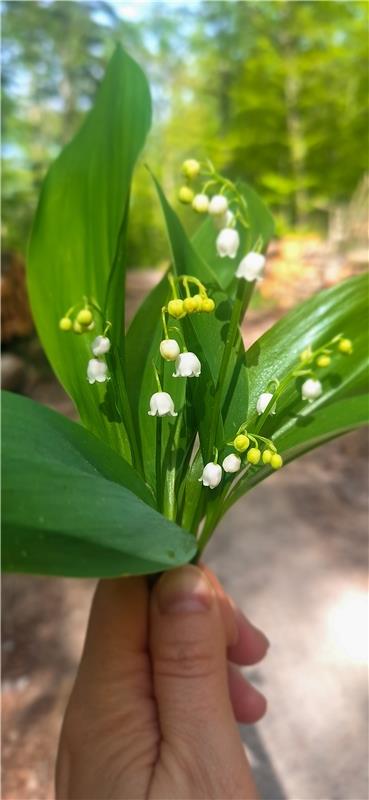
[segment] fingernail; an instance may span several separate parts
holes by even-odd
[[[181,613],[195,613],[208,611],[212,603],[214,594],[212,588],[199,568],[192,566],[187,566],[165,573],[160,579],[156,588],[158,606],[162,613],[176,614]]]

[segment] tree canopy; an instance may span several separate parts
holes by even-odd
[[[211,157],[228,176],[244,178],[254,184],[277,216],[280,226],[312,226],[323,223],[329,206],[349,199],[368,166],[366,144],[368,125],[367,35],[368,5],[361,0],[346,3],[333,0],[232,1],[198,2],[185,6],[169,3],[143,3],[135,19],[127,18],[120,4],[88,0],[84,2],[19,1],[3,3],[3,210],[5,247],[24,253],[41,181],[48,165],[76,129],[91,101],[107,60],[117,39],[142,63],[153,89],[155,127],[144,156],[171,194],[180,187],[179,166],[184,157]],[[134,180],[129,258],[130,265],[157,263],[166,254],[161,220],[148,173],[140,166]]]

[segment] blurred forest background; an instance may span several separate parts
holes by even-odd
[[[12,1],[2,3],[3,47],[3,249],[24,255],[40,186],[49,163],[75,132],[92,99],[116,40],[120,41],[147,72],[154,99],[154,125],[144,156],[174,199],[178,187],[180,163],[185,156],[210,157],[228,176],[245,178],[256,187],[277,217],[278,234],[327,231],[332,211],[347,204],[356,193],[363,194],[363,178],[368,168],[367,142],[368,124],[368,3],[357,0],[347,2],[304,0],[259,1],[134,3],[50,0]],[[130,266],[153,266],[161,262],[167,253],[160,212],[147,174],[142,165],[136,172],[130,230],[129,257]]]

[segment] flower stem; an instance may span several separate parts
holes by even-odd
[[[245,281],[239,281],[237,289],[236,298],[233,307],[226,342],[224,349],[214,396],[214,400],[211,421],[208,444],[207,457],[207,462],[211,459],[216,441],[216,437],[219,420],[224,383],[235,338],[237,332],[244,300],[245,287],[242,285]]]

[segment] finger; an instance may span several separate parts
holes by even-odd
[[[251,724],[260,720],[266,712],[267,706],[266,698],[253,686],[245,678],[235,665],[228,663],[228,677],[230,698],[235,716],[238,722],[247,724]]]
[[[214,763],[214,753],[222,754],[222,764],[230,782],[237,773],[241,785],[249,776],[246,759],[235,720],[229,694],[226,652],[227,646],[226,634],[217,596],[212,585],[202,570],[193,566],[187,566],[163,575],[153,589],[151,601],[151,655],[155,694],[163,740],[172,751],[180,753],[181,763],[188,761],[192,770],[201,774],[208,764]]]
[[[263,632],[252,624],[245,616],[240,609],[234,606],[234,614],[238,631],[238,640],[228,648],[228,659],[234,663],[247,666],[255,664],[264,658],[270,645],[269,641]]]
[[[122,706],[127,698],[132,699],[132,691],[136,685],[136,694],[143,681],[147,679],[148,661],[147,651],[148,639],[148,621],[149,593],[145,578],[132,577],[113,580],[105,580],[98,583],[92,605],[78,677],[79,688],[83,685],[93,688],[95,703],[99,693],[106,698],[106,686],[109,686],[109,696],[113,696],[116,685]]]
[[[232,599],[225,592],[219,581],[214,574],[208,567],[201,565],[201,568],[211,583],[215,590],[220,601],[223,619],[227,634],[228,652],[228,659],[234,663],[247,666],[259,662],[265,655],[269,646],[269,641],[263,632],[252,624],[244,615],[242,611],[235,605]]]

